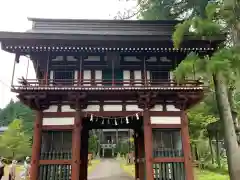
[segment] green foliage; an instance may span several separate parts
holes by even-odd
[[[196,16],[183,22],[176,25],[176,29],[172,36],[175,48],[179,48],[184,38],[184,35],[191,35],[194,37],[199,37],[203,39],[210,38],[224,34],[223,33],[223,27],[219,23],[214,20],[216,15],[217,10],[213,8],[217,7],[211,4],[206,7],[205,13],[205,17]]]
[[[216,73],[218,72],[222,72],[224,76],[225,76],[229,83],[231,83],[237,79],[234,78],[238,77],[239,73],[240,73],[239,69],[240,65],[240,53],[237,49],[239,48],[231,47],[233,48],[222,48],[217,51],[210,57],[209,56],[201,57],[194,53],[190,53],[179,65],[174,71],[175,79],[179,82],[183,81],[186,77],[189,77],[192,73],[193,75],[193,71],[204,74],[208,76],[208,81],[211,81],[211,75]]]
[[[188,33],[191,26],[191,21],[189,20],[187,20],[183,22],[176,25],[176,28],[172,36],[173,41],[174,45],[175,48],[179,48],[180,45],[183,40],[184,36],[186,33],[187,31]]]
[[[196,175],[198,178],[198,180],[230,180],[229,176],[226,174],[224,174],[212,172],[208,170],[198,170],[197,168],[195,175],[196,173]]]
[[[31,109],[24,105],[20,102],[15,102],[15,103],[11,100],[9,104],[3,109],[0,112],[0,125],[3,126],[7,126],[15,119],[21,119],[23,123],[23,128],[25,132],[31,135],[32,135],[33,128],[34,116],[33,112]]]
[[[209,0],[200,0],[202,1],[196,0],[181,1],[171,0],[148,0],[144,1],[142,0],[138,0],[140,7],[140,18],[147,20],[165,20],[182,19],[186,19],[190,17],[197,16],[203,17],[205,8],[207,5]]]
[[[216,117],[212,116],[213,115],[208,115],[204,114],[204,110],[203,112],[198,112],[194,109],[193,109],[188,112],[189,124],[190,134],[192,141],[201,139],[199,138],[203,138],[207,137],[207,132],[206,128],[209,123],[214,122],[217,120]]]
[[[97,153],[98,143],[98,139],[96,135],[90,135],[88,142],[89,142],[88,151],[92,153]]]
[[[31,152],[30,139],[30,138],[23,130],[22,120],[16,119],[8,126],[8,130],[4,132],[2,136],[0,138],[0,148],[1,156],[3,156],[9,158],[21,159],[22,158],[25,156],[29,156]]]
[[[140,13],[140,17],[144,19],[145,20],[169,20],[178,18],[178,17],[182,11],[179,12],[176,8],[178,7],[176,5],[175,11],[172,11],[172,7],[175,6],[175,0],[148,0],[144,3],[139,3],[140,5],[141,10]],[[142,0],[140,0],[138,1],[142,2]]]
[[[122,141],[124,142],[120,142],[118,146],[118,152],[122,155],[126,155],[129,151],[129,142],[127,141]]]
[[[194,71],[196,64],[196,63],[199,58],[193,51],[192,53],[188,54],[184,61],[184,63],[180,63],[177,69],[173,71],[174,76],[176,81],[179,83],[188,77],[192,76],[193,74],[194,76]]]

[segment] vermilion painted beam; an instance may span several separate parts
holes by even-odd
[[[150,117],[149,110],[147,109],[145,109],[143,114],[144,128],[144,140],[145,156],[146,170],[146,174],[147,180],[154,180],[153,171],[152,153],[153,149],[152,142],[152,130],[150,122]]]
[[[181,129],[181,124],[151,124],[151,127],[154,129]]]
[[[46,130],[63,130],[61,131],[67,130],[71,130],[75,127],[72,125],[46,125],[48,126],[44,126],[43,125],[42,130],[48,131]]]
[[[177,117],[179,116],[180,118],[181,114],[181,111],[151,111],[149,112],[150,116],[164,116],[168,117],[169,116],[174,117],[172,116]]]
[[[75,117],[74,128],[72,134],[72,168],[72,179],[75,180],[79,180],[80,176],[80,166],[81,158],[80,160],[81,146],[81,139],[82,123],[81,110],[77,108]]]
[[[182,157],[156,157],[158,158],[154,158],[153,161],[155,163],[160,163],[167,162],[165,163],[178,162],[184,162],[184,158]]]
[[[60,117],[75,117],[75,112],[43,112],[43,114],[45,118]]]
[[[82,112],[83,116],[86,117],[92,114],[96,116],[115,116],[119,116],[123,117],[128,116],[135,116],[136,112],[137,114],[138,112],[139,116],[142,116],[143,112],[141,111],[93,111],[89,112]],[[149,115],[152,116],[175,116],[173,117],[181,116],[181,112],[179,111],[149,111]],[[75,116],[75,112],[44,112],[44,117],[48,118],[55,117],[73,117]]]
[[[55,165],[53,164],[60,165],[71,164],[72,161],[70,160],[41,160],[40,159],[39,164],[44,165]]]
[[[36,117],[34,125],[34,130],[33,141],[32,152],[31,163],[30,174],[31,180],[38,180],[39,174],[39,162],[40,158],[41,144],[42,122],[43,116],[42,111],[36,111]]]

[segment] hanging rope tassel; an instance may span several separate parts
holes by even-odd
[[[126,119],[126,124],[129,124],[129,120],[127,116]]]

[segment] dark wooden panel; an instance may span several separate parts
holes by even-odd
[[[154,129],[180,129],[181,128],[181,124],[151,124],[151,127]]]
[[[49,130],[72,130],[73,129],[73,125],[46,125],[48,126],[43,126],[42,129],[46,131]]]

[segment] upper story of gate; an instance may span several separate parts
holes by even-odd
[[[20,93],[29,91],[93,91],[97,92],[104,91],[110,91],[155,90],[180,90],[193,91],[197,90],[202,91],[203,87],[201,83],[195,80],[186,80],[181,86],[175,82],[172,72],[188,53],[194,51],[202,55],[211,54],[222,40],[220,39],[203,40],[194,38],[189,35],[185,36],[180,48],[177,49],[173,47],[172,36],[174,30],[179,21],[133,21],[111,20],[83,20],[41,19],[31,18],[32,24],[32,28],[26,32],[0,32],[0,39],[3,50],[15,54],[15,62],[19,62],[19,56],[27,56],[32,60],[36,74],[36,79],[29,79],[26,77],[19,77],[18,84],[13,84],[12,91]]]

